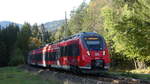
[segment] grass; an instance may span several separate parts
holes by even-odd
[[[27,72],[24,71],[16,67],[7,67],[3,68],[0,68],[0,84],[60,84],[56,81],[52,80],[45,80],[43,79],[38,75]]]
[[[148,69],[144,69],[130,70],[112,70],[109,72],[108,73],[109,75],[119,77],[120,76],[130,78],[140,79],[146,81],[150,81],[150,68]]]
[[[6,67],[4,68],[0,68],[0,84],[60,84],[60,81],[51,80],[53,79],[51,78],[47,79],[49,80],[45,80],[39,75],[34,73],[28,72],[16,67]],[[141,79],[147,81],[149,81],[150,77],[150,74],[144,74],[142,73],[144,72],[140,73],[139,72],[142,72],[138,70],[138,71],[138,74],[136,70],[131,70],[133,71],[127,71],[121,72],[113,71],[107,72],[104,74],[116,77],[123,77],[132,78]]]
[[[148,74],[137,74],[129,72],[125,72],[120,74],[122,76],[133,78],[140,79],[147,81],[149,81],[150,77],[150,75]]]
[[[148,69],[142,69],[130,70],[131,73],[135,73],[142,74],[150,74],[150,67],[146,68]]]

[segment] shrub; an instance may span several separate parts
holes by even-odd
[[[9,65],[14,66],[21,65],[19,64],[24,64],[25,62],[24,57],[21,50],[22,49],[16,48],[13,53],[11,57],[10,58]]]

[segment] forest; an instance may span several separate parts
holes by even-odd
[[[22,27],[21,28],[19,27],[15,24],[11,24],[5,28],[0,28],[0,59],[1,57],[0,62],[0,66],[13,66],[23,64],[27,63],[26,62],[27,56],[29,51],[34,49],[51,42],[51,32],[47,31],[47,30],[44,26],[43,24],[39,26],[36,24],[35,23],[32,27],[29,23],[24,23]]]
[[[108,46],[111,57],[112,62],[111,65],[112,68],[129,69],[145,69],[149,67],[150,67],[150,51],[149,53],[150,47],[150,0],[90,0],[92,1],[88,4],[84,2],[76,9],[73,9],[70,16],[71,18],[67,20],[67,23],[63,25],[54,32],[48,31],[45,29],[44,25],[37,26],[39,25],[35,24],[31,26],[29,23],[24,23],[24,24],[20,29],[17,25],[13,24],[12,24],[5,28],[0,28],[0,66],[12,66],[26,63],[26,58],[29,51],[33,49],[37,48],[47,43],[51,43],[59,40],[71,35],[81,32],[95,32],[101,34],[106,39],[107,45]]]

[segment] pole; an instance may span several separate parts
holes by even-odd
[[[69,36],[68,35],[68,30],[67,17],[67,12],[65,10],[65,37]]]

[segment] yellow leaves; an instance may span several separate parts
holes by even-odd
[[[28,45],[35,47],[39,47],[41,45],[41,41],[37,38],[33,37],[30,37],[30,44]]]

